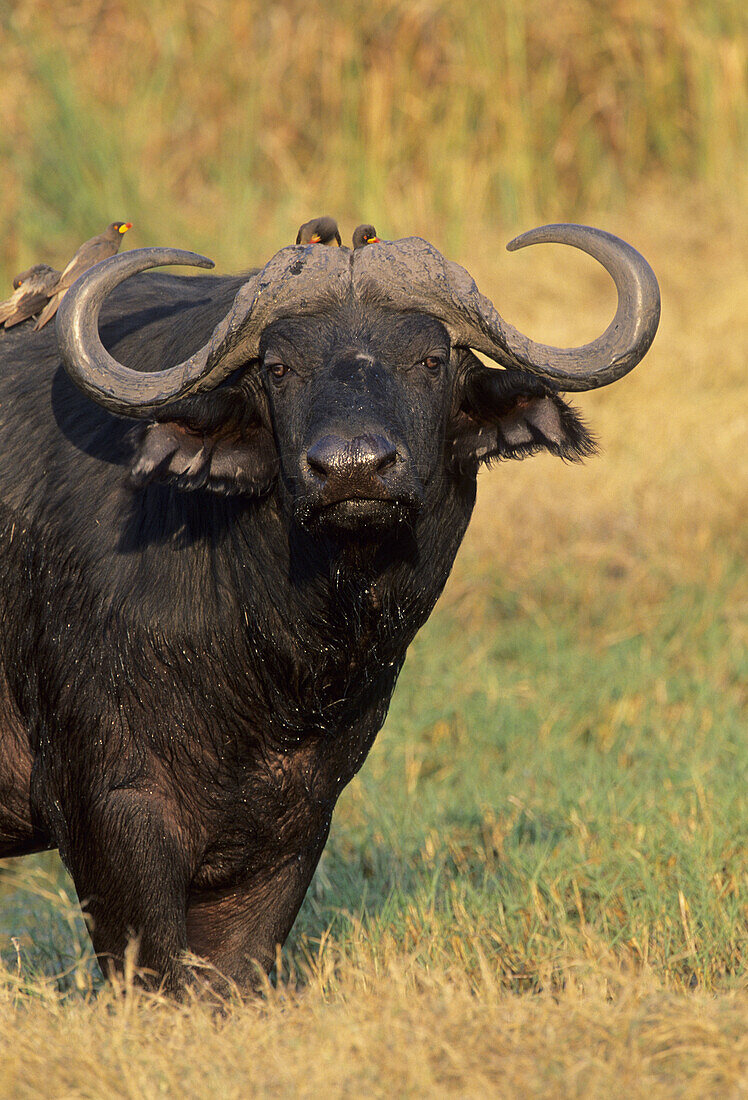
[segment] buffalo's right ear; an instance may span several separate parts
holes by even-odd
[[[269,489],[278,472],[278,458],[273,436],[260,407],[262,400],[252,386],[240,383],[180,402],[164,413],[169,417],[151,424],[142,432],[130,475],[131,487],[140,488],[153,481],[171,483],[181,490],[203,489],[228,495],[261,495]]]
[[[546,381],[520,370],[487,368],[471,353],[466,371],[458,384],[457,407],[453,415],[448,438],[450,459],[455,467],[463,472],[474,471],[481,463],[510,458],[521,458],[544,450],[570,461],[576,461],[596,451],[595,442],[576,411],[556,394]]]

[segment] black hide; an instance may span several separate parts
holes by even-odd
[[[151,981],[178,992],[187,977],[180,955],[189,948],[240,985],[249,986],[288,934],[326,840],[337,796],[361,765],[384,718],[406,650],[443,588],[472,511],[479,462],[547,450],[574,459],[592,446],[576,415],[539,381],[521,374],[491,375],[468,351],[450,348],[444,328],[432,318],[371,309],[366,315],[332,312],[274,323],[262,339],[263,362],[251,362],[213,393],[182,402],[150,426],[112,416],[79,394],[59,364],[55,333],[25,325],[0,335],[0,857],[56,846],[75,880],[104,970],[120,965],[129,936],[135,935]],[[102,339],[118,360],[141,370],[161,369],[195,351],[226,312],[242,279],[144,275],[120,287],[102,312]]]

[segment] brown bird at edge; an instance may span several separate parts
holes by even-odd
[[[49,301],[37,321],[34,329],[39,330],[54,316],[63,297],[78,277],[95,264],[116,254],[119,250],[123,234],[133,226],[131,222],[113,222],[102,233],[84,242],[64,269]]]
[[[0,303],[0,326],[4,323],[5,327],[9,328],[31,317],[40,311],[47,302],[53,289],[60,278],[60,272],[41,262],[18,274],[13,281],[14,293],[4,302]]]
[[[379,238],[373,225],[359,225],[354,232],[352,240],[353,248],[355,250],[369,244],[379,243]]]
[[[342,242],[337,223],[333,218],[325,216],[314,219],[302,225],[299,229],[296,240],[296,245],[319,244],[330,246],[340,246]]]

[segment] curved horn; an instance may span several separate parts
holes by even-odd
[[[79,278],[64,297],[57,314],[57,336],[64,364],[73,381],[93,400],[116,413],[137,418],[149,418],[157,408],[196,393],[214,388],[237,368],[257,355],[260,335],[264,328],[279,316],[314,313],[320,300],[343,300],[350,290],[349,250],[308,246],[285,247],[241,286],[228,313],[215,328],[208,342],[185,361],[162,371],[140,372],[117,362],[102,345],[98,331],[98,315],[105,297],[129,276],[161,265],[213,266],[213,261],[190,252],[166,248],[134,249],[96,264]]]
[[[641,255],[619,238],[600,230],[584,226],[563,224],[537,228],[509,242],[510,251],[539,242],[565,243],[584,250],[600,262],[613,277],[619,294],[616,315],[602,336],[583,347],[564,349],[536,343],[502,320],[492,303],[480,293],[473,279],[464,268],[445,259],[432,245],[416,237],[377,244],[354,252],[354,267],[369,296],[395,308],[419,310],[437,315],[445,324],[455,345],[471,347],[507,367],[523,369],[550,380],[562,390],[587,390],[611,383],[631,370],[643,357],[655,336],[660,314],[659,286],[652,270]]]
[[[511,354],[527,369],[551,379],[567,390],[585,390],[609,384],[632,370],[641,360],[651,345],[657,330],[660,316],[660,291],[654,272],[642,255],[620,238],[595,228],[569,224],[555,224],[533,229],[513,239],[506,247],[510,252],[538,243],[558,243],[570,245],[589,254],[604,266],[615,282],[618,298],[615,316],[604,333],[592,342],[577,348],[563,349],[536,342],[524,336],[511,326],[504,324],[504,339]]]
[[[536,343],[505,323],[465,269],[445,259],[431,244],[418,238],[379,243],[354,251],[303,246],[285,247],[241,286],[228,313],[215,328],[207,344],[183,362],[165,370],[145,373],[122,366],[102,346],[98,332],[98,316],[104,297],[128,276],[160,265],[183,264],[209,268],[211,261],[189,252],[164,247],[133,250],[101,262],[82,275],[64,297],[57,315],[57,333],[63,360],[72,378],[91,398],[115,412],[132,417],[150,417],[155,409],[186,396],[215,387],[237,367],[257,356],[261,331],[277,317],[315,313],[323,303],[345,303],[353,298],[399,309],[424,311],[440,318],[449,330],[453,344],[480,350],[504,366],[524,369],[548,379],[564,390],[585,390],[608,384],[631,370],[647,352],[658,326],[660,307],[659,287],[650,266],[632,247],[610,234],[584,226],[562,225],[535,229],[510,242],[511,250],[541,241],[567,243],[594,256],[612,274],[618,290],[617,314],[602,336],[581,348],[561,349]]]
[[[96,264],[82,275],[64,297],[57,312],[56,325],[57,337],[62,359],[68,373],[81,390],[98,403],[114,412],[133,417],[149,417],[154,409],[187,393],[205,376],[212,340],[188,359],[170,368],[148,373],[126,367],[113,358],[102,345],[98,329],[99,313],[104,300],[114,288],[130,276],[158,266],[177,265],[211,268],[215,265],[210,259],[188,251],[166,248],[145,248],[131,250]]]

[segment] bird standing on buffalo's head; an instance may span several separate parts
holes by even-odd
[[[302,225],[299,229],[296,240],[296,245],[319,244],[331,246],[340,246],[342,242],[337,223],[333,218],[325,216],[314,219]]]
[[[354,250],[369,244],[379,243],[379,239],[373,225],[359,225],[354,232],[352,240]]]
[[[81,274],[100,261],[115,255],[119,250],[123,234],[133,226],[130,222],[114,222],[109,225],[104,232],[91,238],[82,244],[63,271],[48,304],[42,312],[34,328],[39,330],[54,316],[65,293]]]
[[[13,282],[14,292],[10,298],[0,304],[0,323],[9,328],[31,317],[40,311],[47,302],[53,289],[60,278],[60,272],[43,263],[33,266],[17,275]]]

